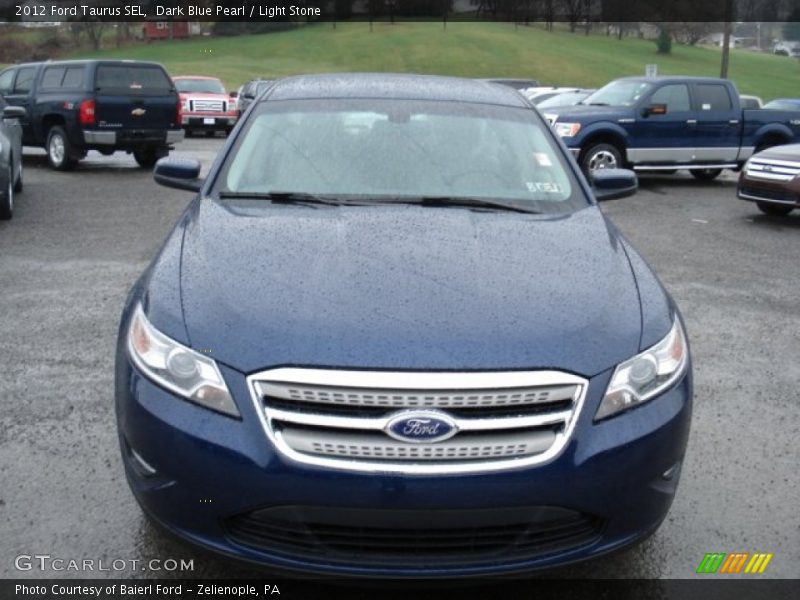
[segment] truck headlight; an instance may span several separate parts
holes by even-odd
[[[558,136],[563,137],[574,137],[580,131],[581,127],[581,123],[560,123],[556,122],[554,126],[556,132]]]
[[[240,414],[215,361],[173,340],[154,328],[147,319],[140,303],[135,309],[128,331],[128,352],[135,365],[145,376],[166,389],[194,403],[230,416],[239,418]]]
[[[595,421],[601,420],[648,401],[673,385],[685,371],[689,355],[686,337],[679,319],[676,314],[671,330],[662,340],[647,350],[618,365],[611,379],[604,397],[595,416]]]

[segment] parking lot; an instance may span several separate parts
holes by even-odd
[[[92,573],[19,571],[13,566],[16,555],[40,553],[64,558],[116,560],[195,559],[191,574],[127,568],[94,575],[161,577],[225,577],[249,573],[168,539],[146,522],[127,487],[119,456],[113,406],[113,361],[119,314],[129,287],[147,265],[191,195],[161,187],[129,157],[92,155],[73,173],[58,173],[46,168],[43,152],[28,150],[25,157],[25,192],[18,197],[13,221],[0,223],[0,398],[0,519],[5,533],[0,541],[0,577],[88,576]],[[800,378],[800,212],[785,218],[764,217],[755,206],[735,199],[735,175],[728,173],[716,181],[702,184],[686,175],[641,177],[641,190],[635,197],[605,203],[603,209],[653,265],[679,304],[687,321],[695,368],[695,412],[687,459],[674,508],[657,534],[630,552],[559,571],[559,575],[572,577],[691,578],[705,552],[767,552],[775,554],[764,577],[800,577],[800,515],[797,510],[800,421],[798,382]],[[190,139],[174,154],[200,158],[207,167],[224,140]]]

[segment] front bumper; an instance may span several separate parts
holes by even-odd
[[[248,391],[244,374],[219,365],[242,414],[241,420],[221,416],[173,396],[135,372],[123,349],[117,356],[116,400],[118,424],[128,481],[137,500],[150,515],[178,536],[217,552],[280,569],[352,576],[447,577],[505,574],[557,566],[601,555],[634,543],[651,534],[663,520],[674,497],[689,430],[692,391],[691,366],[681,381],[664,395],[626,413],[596,424],[593,417],[612,372],[592,377],[584,407],[565,451],[548,465],[480,475],[408,476],[354,473],[295,464],[277,453],[267,438]],[[425,531],[432,514],[446,517],[460,532],[493,513],[496,520],[509,513],[509,523],[520,521],[519,513],[539,514],[553,509],[584,515],[596,525],[595,535],[582,537],[578,544],[538,547],[527,554],[499,552],[491,556],[451,557],[378,561],[359,551],[308,553],[248,544],[230,533],[232,518],[263,512],[319,521],[327,528],[345,528],[359,522],[384,533],[399,525]]]
[[[800,178],[785,182],[775,182],[762,179],[748,177],[744,172],[740,177],[737,191],[737,195],[740,199],[755,202],[800,208]]]
[[[183,114],[182,119],[183,128],[203,130],[225,130],[233,128],[237,120],[237,115],[232,113],[223,115],[193,114]]]

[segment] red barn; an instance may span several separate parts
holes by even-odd
[[[190,24],[186,21],[148,21],[144,23],[143,33],[145,40],[173,39],[177,39],[189,37],[190,33]]]

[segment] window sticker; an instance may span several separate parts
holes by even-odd
[[[552,167],[552,162],[547,154],[542,152],[534,152],[534,157],[539,166],[546,167]]]
[[[527,187],[529,192],[559,193],[559,195],[562,191],[562,187],[558,183],[550,182],[526,182]]]

